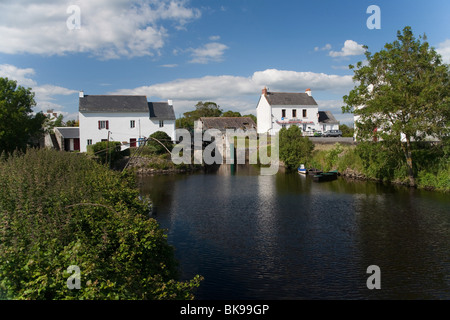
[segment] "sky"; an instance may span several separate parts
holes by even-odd
[[[214,101],[224,110],[238,111],[242,114],[256,114],[256,106],[264,86],[274,92],[304,92],[309,87],[321,110],[332,112],[341,123],[352,124],[352,114],[342,114],[343,98],[355,85],[349,65],[365,60],[363,45],[372,53],[382,50],[385,44],[396,40],[397,31],[409,25],[416,36],[426,34],[428,42],[440,53],[446,63],[450,63],[450,0],[325,0],[317,1],[291,0],[67,0],[0,0],[0,77],[8,77],[35,92],[36,112],[52,109],[64,115],[64,120],[76,120],[78,113],[78,94],[81,89],[88,95],[119,94],[144,95],[152,102],[172,100],[177,119],[185,112],[192,110],[198,101]]]

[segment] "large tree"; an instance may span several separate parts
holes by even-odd
[[[406,161],[410,185],[416,185],[412,154],[415,147],[414,142],[421,141],[427,136],[441,138],[449,134],[449,96],[450,86],[449,65],[442,62],[442,58],[428,43],[425,35],[416,39],[410,27],[405,27],[402,32],[398,31],[397,40],[392,43],[387,43],[382,50],[374,54],[366,50],[367,63],[358,62],[356,67],[350,66],[354,71],[354,81],[359,84],[343,99],[346,104],[343,108],[343,112],[352,112],[359,117],[356,126],[358,138],[362,140],[372,139],[374,134],[382,140],[399,144],[403,150]]]
[[[32,109],[36,104],[34,98],[34,94],[30,88],[25,88],[21,86],[17,86],[17,82],[6,78],[0,78],[0,153],[5,152],[10,153],[17,149],[24,150],[34,140],[36,141],[42,130],[42,124],[44,123],[45,117],[42,113],[32,114]]]

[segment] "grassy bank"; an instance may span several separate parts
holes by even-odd
[[[316,145],[308,165],[325,170],[338,170],[343,175],[350,178],[372,180],[400,184],[407,184],[409,180],[402,151],[396,145],[385,145],[381,143],[362,143],[357,146],[346,146],[338,144],[332,145]],[[436,145],[424,144],[417,148],[413,155],[415,162],[415,170],[418,188],[450,192],[450,166],[448,145],[442,144]]]
[[[177,264],[174,257],[174,249],[168,244],[166,235],[154,219],[149,218],[149,202],[141,200],[135,185],[134,175],[111,170],[86,155],[41,149],[0,158],[0,291],[3,298],[14,299],[188,299],[193,298],[193,289],[199,285],[199,276],[188,282],[179,282]],[[80,268],[80,289],[69,289],[68,284],[73,274],[67,268],[74,265]]]

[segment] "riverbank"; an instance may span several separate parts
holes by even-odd
[[[343,178],[387,183],[409,186],[409,178],[404,163],[403,156],[400,150],[393,148],[385,148],[374,144],[344,145],[337,143],[333,145],[316,144],[312,154],[312,158],[307,166],[319,168],[326,171],[331,170],[338,170]],[[427,190],[446,192],[450,192],[450,165],[444,151],[436,146],[427,146],[415,153],[416,175],[417,188]]]
[[[187,173],[202,170],[202,165],[189,165],[183,164],[177,165],[173,163],[169,154],[163,154],[161,155],[148,155],[132,158],[128,156],[121,159],[116,162],[113,167],[114,170],[123,170],[126,166],[127,170],[128,170],[140,175],[162,174],[166,174]]]

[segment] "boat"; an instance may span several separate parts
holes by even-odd
[[[337,179],[338,173],[337,171],[331,171],[327,172],[324,172],[313,176],[313,180],[316,182],[323,182],[332,181]]]
[[[317,175],[322,173],[324,171],[315,168],[311,168],[307,170],[307,174],[310,175]]]
[[[298,168],[298,173],[303,174],[307,174],[307,170],[303,164],[301,164]]]

